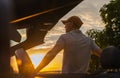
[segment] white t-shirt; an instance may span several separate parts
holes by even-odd
[[[89,52],[94,51],[95,51],[99,49],[99,48],[91,38],[87,37],[83,34],[82,33],[80,30],[73,30],[69,32],[60,36],[61,37],[57,40],[56,45],[58,45],[64,49],[63,58],[63,59],[62,73],[87,73],[88,65],[89,67],[89,62],[91,57],[91,53]]]

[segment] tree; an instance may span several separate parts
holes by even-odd
[[[107,42],[108,44],[106,32],[104,28],[101,32],[101,30],[93,29],[92,29],[86,32],[86,34],[90,37],[96,42],[99,47],[103,49],[104,48],[107,46],[108,46]]]
[[[89,36],[94,39],[97,44],[102,48],[106,48],[104,47],[112,45],[115,46],[120,46],[120,0],[111,0],[109,4],[102,5],[104,6],[102,7],[101,7],[100,11],[100,15],[102,19],[102,20],[105,24],[105,29],[101,31],[99,30],[94,29],[87,31],[88,36]]]
[[[92,29],[86,32],[86,34],[94,40],[98,45],[99,46],[102,48],[105,48],[107,46],[106,42],[107,38],[106,40],[106,35],[104,29],[103,31],[95,29]],[[89,67],[89,71],[90,73],[94,73],[99,69],[101,68],[100,64],[100,60],[99,57],[92,53],[91,56],[90,64]]]
[[[111,0],[109,4],[106,5],[106,3],[100,10],[100,14],[104,23],[105,23],[105,32],[107,33],[105,33],[107,37],[108,43],[110,45],[119,46],[120,44],[120,0]]]
[[[111,0],[109,4],[105,4],[100,10],[100,15],[102,19],[102,20],[105,24],[105,29],[102,30],[102,31],[94,29],[92,29],[88,31],[87,30],[87,35],[93,39],[102,49],[106,47],[111,45],[119,47],[117,46],[120,46],[120,0]],[[99,59],[98,60],[97,57],[90,59],[92,60],[91,64],[94,66],[90,67],[90,70],[92,70],[92,72],[95,71],[95,67],[97,63],[98,65],[97,61],[98,63]]]

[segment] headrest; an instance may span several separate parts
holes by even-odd
[[[102,53],[101,56],[100,61],[101,59],[101,64],[104,69],[116,69],[120,68],[120,50],[117,48],[113,46],[108,46],[110,47],[105,48]]]

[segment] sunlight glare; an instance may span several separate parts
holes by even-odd
[[[40,71],[41,72],[55,71],[60,71],[62,66],[62,54],[58,54],[47,66]],[[38,66],[38,65],[42,60],[46,53],[37,53],[35,54],[30,54],[30,57],[33,64],[35,68]]]
[[[40,63],[45,55],[46,54],[31,54],[30,57],[33,64],[35,68],[37,67],[39,63]]]

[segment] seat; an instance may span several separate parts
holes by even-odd
[[[101,65],[103,69],[104,71],[105,69],[105,71],[98,74],[93,77],[96,78],[120,78],[120,59],[119,61],[120,57],[120,51],[117,47],[113,46],[108,46],[110,47],[105,48],[102,53],[100,59]]]

